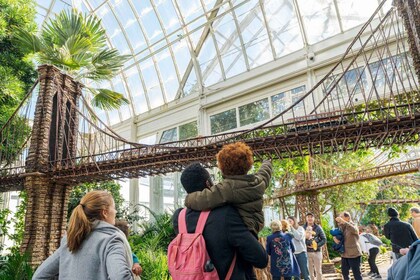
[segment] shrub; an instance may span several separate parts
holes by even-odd
[[[21,255],[20,253],[16,252],[7,256],[5,260],[1,263],[0,270],[0,280],[28,280],[32,279],[33,273],[34,272],[28,261],[30,257],[26,254]]]

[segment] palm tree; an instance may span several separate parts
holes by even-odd
[[[106,42],[106,35],[105,31],[101,25],[101,20],[94,15],[85,15],[74,9],[72,10],[64,10],[44,26],[38,35],[36,35],[24,30],[17,31],[16,37],[17,42],[23,50],[31,52],[35,54],[35,59],[42,64],[51,64],[57,67],[71,76],[77,81],[81,81],[85,79],[91,80],[96,82],[111,79],[118,73],[128,57],[119,54],[118,50],[108,48]],[[92,105],[99,108],[106,110],[119,108],[121,105],[129,103],[127,99],[121,94],[108,89],[102,89],[87,87],[93,93]]]

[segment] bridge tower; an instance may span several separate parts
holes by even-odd
[[[416,0],[397,0],[393,2],[397,8],[400,15],[404,19],[404,24],[408,34],[408,39],[410,47],[411,56],[412,56],[416,73],[420,81],[420,1]]]
[[[26,163],[26,170],[24,188],[27,193],[27,204],[24,237],[21,248],[21,252],[29,252],[32,265],[37,266],[57,249],[66,226],[67,208],[71,187],[67,185],[55,183],[48,175],[48,171],[54,164],[57,168],[67,159],[75,156],[76,146],[76,135],[78,127],[78,120],[76,110],[82,87],[69,76],[60,72],[57,68],[49,65],[43,65],[38,68],[39,76],[39,93],[36,105],[30,146]]]

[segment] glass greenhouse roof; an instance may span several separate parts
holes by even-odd
[[[132,103],[117,111],[107,112],[99,112],[99,116],[111,124],[117,123],[160,106],[175,99],[194,94],[201,94],[205,88],[243,73],[350,29],[367,21],[379,4],[380,0],[104,0],[37,0],[37,23],[41,26],[51,17],[62,10],[74,7],[84,12],[97,14],[107,32],[109,45],[132,57],[125,65],[123,71],[111,81],[101,85],[123,93]]]

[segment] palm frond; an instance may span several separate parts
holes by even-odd
[[[109,79],[113,77],[118,74],[124,64],[130,56],[124,55],[119,54],[118,50],[114,49],[105,49],[96,54],[92,59],[92,70],[86,73],[85,73],[84,77],[90,79],[97,81],[100,80]]]
[[[14,34],[14,40],[17,45],[25,52],[32,53],[36,53],[43,49],[43,44],[41,40],[35,35],[25,30],[16,30]]]
[[[93,106],[99,108],[103,110],[110,110],[117,109],[121,106],[124,105],[129,104],[129,100],[125,98],[122,94],[116,92],[108,89],[96,89],[88,88],[93,94],[94,96],[91,102]]]

